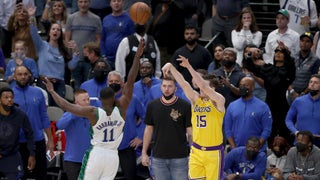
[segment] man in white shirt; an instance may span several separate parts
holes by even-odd
[[[290,15],[288,11],[284,9],[280,9],[277,13],[276,18],[276,24],[278,28],[279,29],[273,30],[268,36],[265,45],[265,53],[263,56],[263,58],[266,63],[270,63],[273,64],[273,61],[274,51],[279,44],[282,44],[286,46],[290,50],[292,58],[293,57],[294,57],[300,49],[299,44],[300,40],[299,39],[300,35],[295,31],[289,28],[288,26],[290,19]]]
[[[314,0],[280,0],[280,8],[285,9],[290,13],[291,18],[288,25],[291,29],[295,31],[299,34],[303,34],[305,32],[310,32],[310,27],[316,27],[317,21],[318,20],[316,4],[315,4]]]

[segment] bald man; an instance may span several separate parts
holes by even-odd
[[[259,137],[262,150],[266,150],[266,145],[265,141],[269,136],[271,132],[272,126],[272,118],[270,110],[267,104],[259,99],[253,95],[254,85],[254,79],[250,77],[245,77],[241,79],[239,86],[240,98],[234,101],[228,106],[224,119],[224,130],[228,141],[232,149],[239,146],[245,146],[247,139],[251,136],[255,136]]]

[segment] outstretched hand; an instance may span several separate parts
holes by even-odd
[[[26,8],[26,9],[28,13],[29,17],[35,16],[35,13],[37,8],[30,4],[30,3],[24,7]]]
[[[190,65],[188,59],[185,57],[181,55],[180,54],[178,59],[177,57],[177,61],[181,62],[180,63],[179,65],[186,68]]]
[[[45,81],[42,82],[46,85],[46,88],[49,93],[50,93],[54,91],[54,88],[52,82],[46,77],[45,76]]]

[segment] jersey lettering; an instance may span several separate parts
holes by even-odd
[[[198,128],[205,128],[207,126],[206,119],[206,115],[198,115],[196,116],[196,120],[197,124],[196,122]]]

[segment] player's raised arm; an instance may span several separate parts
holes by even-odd
[[[224,107],[225,102],[225,98],[219,93],[218,94],[215,90],[215,87],[212,87],[208,81],[203,79],[193,68],[189,63],[188,59],[183,56],[179,55],[179,58],[176,60],[180,62],[180,66],[187,68],[190,73],[192,76],[192,77],[202,92],[204,93],[212,100],[216,103],[218,110],[222,111],[223,113],[225,110],[225,105]]]

